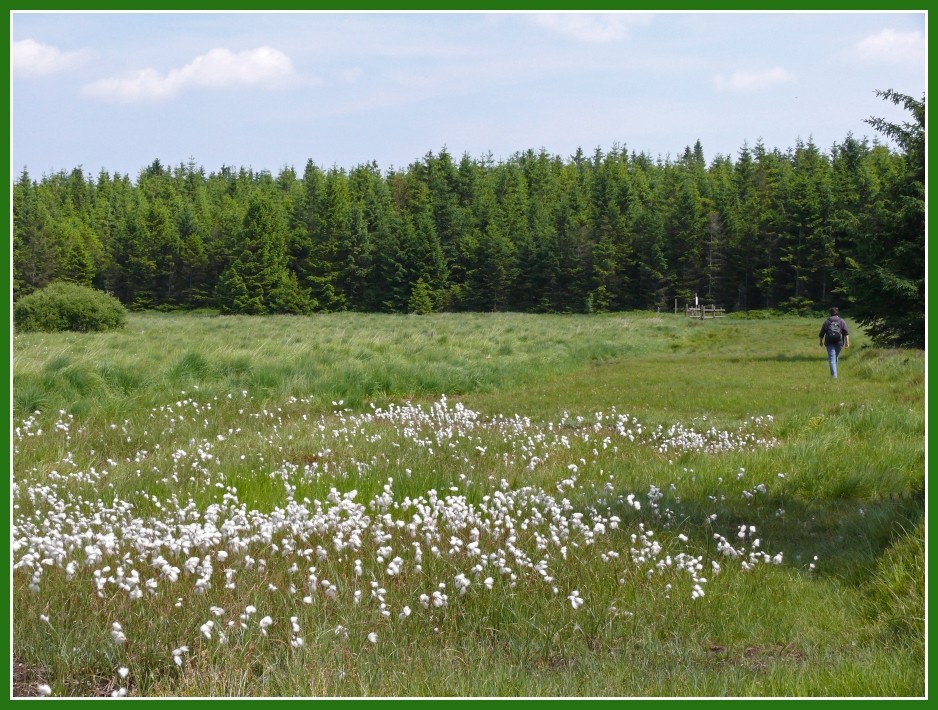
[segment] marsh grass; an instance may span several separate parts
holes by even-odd
[[[14,341],[14,520],[41,521],[55,498],[114,519],[199,521],[228,489],[247,510],[265,514],[355,489],[362,504],[378,499],[387,485],[396,503],[436,492],[478,509],[497,492],[538,489],[590,517],[616,515],[622,522],[589,545],[568,546],[565,559],[549,547],[553,584],[520,573],[516,585],[487,569],[464,597],[454,592],[453,576],[469,567],[450,555],[427,556],[419,573],[410,557],[400,575],[389,576],[375,559],[377,543],[366,540],[360,553],[313,559],[319,578],[339,583],[338,597],[302,602],[307,561],[293,573],[289,555],[256,541],[242,553],[267,564],[239,569],[234,590],[217,577],[206,594],[192,593],[192,575],[135,601],[108,585],[104,597],[95,596],[92,570],[122,566],[150,575],[146,564],[118,554],[79,568],[68,583],[58,563],[47,566],[39,592],[29,591],[30,571],[23,566],[13,574],[13,655],[58,695],[105,695],[122,686],[140,696],[915,696],[924,694],[924,362],[921,353],[875,350],[857,332],[837,383],[830,383],[813,321],[804,319],[698,322],[661,315],[598,316],[444,315],[409,317],[352,314],[261,318],[133,314],[122,333],[17,335]],[[734,431],[753,416],[772,415],[758,430],[778,443],[713,453],[626,442],[610,424],[613,411],[638,418],[649,432],[659,425]],[[686,573],[627,564],[634,533],[652,528],[665,556],[686,553],[721,562],[719,574],[707,572],[706,595],[692,600]],[[443,396],[493,425],[437,440],[433,426],[368,416],[409,400],[426,407]],[[743,525],[755,525],[762,550],[785,559],[746,570],[717,554],[715,535],[731,537]],[[253,622],[223,645],[199,635],[215,604],[234,620],[251,603],[259,610]],[[420,609],[413,600],[445,579],[450,607]],[[377,619],[371,579],[386,587],[390,619]],[[110,623],[120,620],[129,640],[125,647],[109,641]],[[292,648],[289,619],[296,615],[306,645]],[[350,573],[354,555],[366,564],[361,582]],[[488,529],[479,538],[488,551],[501,544]],[[565,598],[575,588],[587,599],[577,610]],[[275,619],[266,637],[256,627],[263,614]],[[486,573],[495,577],[493,594],[479,588]],[[532,534],[518,529],[519,542],[534,550]],[[177,668],[170,651],[190,647]],[[598,557],[611,549],[624,557],[603,563]],[[625,503],[628,493],[642,499],[641,511]],[[415,608],[411,617],[397,619],[405,603]],[[534,468],[524,465],[534,452],[543,459]],[[304,544],[330,548],[327,536]],[[115,676],[119,666],[130,668],[126,682]],[[517,519],[533,504],[521,497]],[[352,603],[356,584],[366,602]]]
[[[355,407],[411,397],[432,397],[443,392],[453,395],[521,386],[582,367],[582,363],[611,361],[630,354],[657,349],[660,331],[677,338],[676,326],[657,325],[653,333],[642,330],[641,320],[613,316],[591,319],[575,316],[530,317],[511,313],[494,318],[479,314],[415,316],[381,316],[365,314],[331,314],[305,318],[286,316],[258,319],[204,315],[183,316],[149,313],[131,315],[125,331],[85,337],[78,335],[19,334],[14,339],[14,416],[25,416],[36,409],[106,409],[110,403],[131,396],[145,405],[158,406],[166,392],[198,386],[203,394],[222,394],[243,389],[273,400],[321,393],[324,408],[335,398]]]

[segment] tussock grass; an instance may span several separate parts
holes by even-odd
[[[921,353],[870,349],[857,332],[837,383],[830,382],[813,320],[792,318],[692,322],[670,316],[362,315],[257,318],[132,314],[124,333],[17,335],[14,341],[14,561],[65,517],[96,513],[97,534],[116,526],[118,551],[85,563],[84,544],[104,544],[93,534],[58,559],[19,566],[13,573],[13,648],[16,658],[57,695],[107,695],[121,686],[137,696],[915,696],[924,694],[924,401]],[[140,525],[166,524],[165,540],[175,539],[183,526],[236,521],[235,499],[255,531],[297,512],[295,524],[353,490],[372,522],[389,515],[390,553],[369,537],[356,552],[336,553],[332,531],[294,541],[312,556],[297,558],[287,530],[219,558],[213,542],[164,556],[180,569],[189,557],[213,556],[212,588],[197,594],[189,572],[134,599],[111,582],[96,596],[93,576],[137,569],[142,579],[160,578],[144,548],[130,544]],[[602,524],[591,544],[544,544],[550,583],[506,553],[516,580],[490,566],[473,575],[469,559],[447,550],[454,535],[467,545],[471,531],[457,526],[459,511],[490,507],[497,496],[509,496],[518,551],[537,552],[538,517],[564,502],[563,519]],[[434,490],[452,520],[434,556],[427,538],[399,538],[415,510],[406,501],[425,500]],[[200,625],[213,618],[223,630],[252,604],[259,611],[224,644],[200,634]],[[687,444],[712,429],[715,437],[743,432],[754,439],[718,453]],[[689,574],[659,560],[700,557],[704,596],[693,598]],[[505,550],[507,531],[475,522],[484,551]],[[423,609],[416,600],[445,581],[450,606]],[[307,586],[309,567],[339,586],[335,599]],[[630,558],[647,531],[661,548],[641,564]],[[371,580],[382,588],[391,616],[380,618]],[[719,551],[720,537],[748,551],[737,560]],[[415,410],[396,418],[377,415],[412,400]],[[127,645],[109,640],[113,621],[122,623]],[[458,572],[473,579],[465,596],[453,587]],[[302,630],[303,647],[291,647],[291,617]],[[419,419],[418,412],[448,411],[452,421]],[[741,564],[757,549],[778,561]],[[642,429],[633,442],[616,425],[626,414],[629,431]],[[386,572],[392,554],[404,560],[399,575]],[[409,544],[424,542],[421,570]],[[235,570],[236,587],[224,586],[225,568]],[[29,591],[36,567],[44,571],[37,591]],[[567,600],[574,589],[586,600],[578,609]],[[264,636],[257,622],[267,614],[274,622]],[[361,579],[351,571],[356,557],[364,564]],[[186,645],[179,667],[171,653]],[[62,567],[76,560],[73,579]]]
[[[923,518],[911,529],[904,528],[894,542],[878,561],[872,581],[868,586],[872,612],[881,624],[883,639],[886,644],[898,643],[910,646],[919,658],[925,659],[925,591],[922,582],[926,572],[925,523]]]
[[[132,314],[124,332],[88,335],[18,334],[14,339],[14,352],[30,353],[28,360],[14,363],[14,391],[27,392],[14,401],[14,416],[27,416],[31,402],[42,402],[46,409],[106,407],[109,402],[130,396],[150,406],[158,405],[166,392],[198,385],[202,393],[221,394],[246,388],[256,395],[280,400],[322,392],[324,409],[336,398],[358,408],[376,400],[385,402],[413,397],[432,397],[444,392],[453,395],[520,386],[579,368],[585,362],[603,362],[658,348],[657,333],[665,328],[676,338],[677,324],[655,326],[657,332],[644,332],[639,326],[643,318],[519,315],[443,314],[424,316],[381,316],[370,314],[330,314],[311,317],[280,316],[261,319],[236,316],[146,314]]]

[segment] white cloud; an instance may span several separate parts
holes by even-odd
[[[54,46],[43,44],[32,39],[27,39],[13,42],[11,56],[12,66],[15,73],[22,76],[43,76],[76,68],[88,58],[89,54],[88,50],[83,50],[72,52],[63,52]]]
[[[791,73],[779,66],[765,71],[758,71],[736,70],[728,79],[722,75],[715,76],[713,80],[715,88],[720,91],[746,92],[760,90],[770,86],[791,81],[795,78]]]
[[[866,37],[855,45],[855,49],[859,57],[866,60],[877,61],[899,62],[914,61],[924,62],[926,58],[925,38],[922,32],[918,31],[901,32],[890,29],[885,29],[879,33]]]
[[[224,48],[216,48],[195,58],[191,63],[163,74],[152,68],[142,69],[126,76],[102,79],[84,86],[83,94],[117,102],[158,101],[172,98],[189,89],[219,89],[242,86],[259,86],[265,88],[282,88],[296,77],[292,62],[288,56],[278,50],[266,46],[236,53]]]
[[[632,27],[648,25],[653,17],[649,14],[630,13],[548,13],[531,15],[531,20],[536,26],[565,35],[576,40],[595,43],[602,43],[622,40],[629,38]]]

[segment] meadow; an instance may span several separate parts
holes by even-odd
[[[544,315],[499,314],[240,316],[140,313],[122,331],[102,334],[17,334],[13,340],[11,530],[14,693],[73,697],[917,697],[925,695],[925,353],[874,348],[855,325],[835,383],[816,337],[821,319],[783,317],[694,321],[670,314]]]

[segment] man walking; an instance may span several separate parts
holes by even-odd
[[[823,324],[819,333],[820,345],[827,349],[831,377],[836,379],[838,375],[838,361],[842,347],[849,347],[849,335],[846,322],[839,315],[839,310],[836,306],[829,310],[830,315]]]

